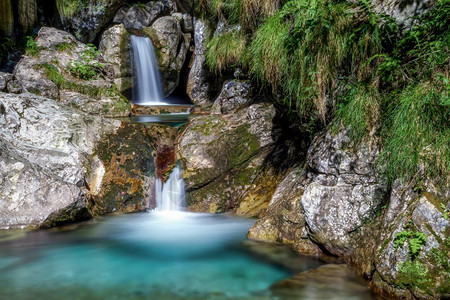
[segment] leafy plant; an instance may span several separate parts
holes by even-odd
[[[404,262],[399,264],[398,267],[399,275],[400,287],[405,288],[408,286],[413,287],[418,287],[423,290],[427,289],[429,284],[431,281],[428,276],[429,271],[423,264],[418,261],[407,260]]]
[[[35,57],[39,56],[40,52],[42,49],[42,47],[38,46],[33,36],[27,36],[23,39],[25,39],[25,47],[24,47],[26,54],[31,56]]]
[[[421,232],[409,231],[404,230],[404,231],[399,232],[395,235],[394,240],[394,246],[396,250],[406,242],[408,243],[409,254],[411,259],[414,260],[419,254],[422,247],[426,243],[427,239],[425,234]]]
[[[93,44],[87,44],[85,48],[81,53],[81,59],[70,63],[69,66],[69,71],[72,76],[85,80],[91,80],[95,78],[99,74],[100,69],[104,67],[104,64],[94,60],[96,56],[100,55],[100,53]]]

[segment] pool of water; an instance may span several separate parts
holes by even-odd
[[[283,247],[245,241],[246,234],[254,221],[230,216],[187,213],[165,213],[149,212],[106,217],[74,227],[29,232],[20,238],[0,240],[0,299],[292,299],[298,299],[298,288],[292,287],[294,293],[286,292],[285,280],[302,271],[319,269],[326,264],[315,257],[300,256]],[[353,298],[355,293],[350,290],[344,296],[329,292],[325,299],[350,299],[368,299],[372,297],[365,286],[359,285],[364,291]],[[274,286],[281,286],[281,292],[274,291]],[[325,286],[314,293],[320,297],[320,290],[326,290]],[[306,286],[310,290],[314,285]]]

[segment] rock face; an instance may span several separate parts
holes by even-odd
[[[140,30],[144,29],[146,27],[151,26],[154,21],[158,18],[168,14],[173,9],[173,5],[170,1],[166,0],[160,0],[158,1],[151,1],[144,5],[140,4],[133,5],[125,14],[123,18],[123,23],[126,29],[131,31]]]
[[[57,7],[64,30],[70,32],[79,40],[85,43],[92,43],[98,34],[110,21],[120,7],[123,2],[122,0],[91,0],[87,1],[71,0],[56,0]]]
[[[406,26],[411,24],[413,20],[412,17],[417,16],[423,14],[429,10],[435,2],[430,0],[407,1],[395,0],[382,1],[380,0],[376,0],[372,2],[375,9],[378,13],[384,13],[388,15],[394,19],[398,23]]]
[[[103,33],[99,46],[99,50],[100,50],[104,59],[113,66],[115,80],[114,81],[120,92],[125,92],[131,89],[132,77],[132,72],[130,52],[130,35],[121,23],[110,28]]]
[[[211,88],[210,77],[211,75],[205,66],[206,58],[206,46],[212,33],[212,31],[207,21],[200,19],[194,19],[194,42],[195,46],[194,55],[194,59],[188,80],[187,89],[187,93],[193,103],[203,108],[209,108],[213,104],[210,99]]]
[[[420,192],[414,191],[413,186],[408,186],[396,180],[390,193],[381,171],[375,168],[379,150],[376,146],[363,143],[355,148],[344,129],[336,134],[327,131],[315,137],[307,153],[306,168],[300,167],[293,168],[279,185],[272,197],[266,214],[254,224],[248,235],[251,239],[291,244],[296,250],[305,253],[317,253],[323,251],[346,259],[357,266],[360,272],[370,279],[372,288],[390,297],[417,298],[426,299],[430,297],[439,298],[448,296],[449,286],[445,278],[449,277],[448,260],[449,245],[447,239],[450,229],[449,222],[444,215],[449,212],[448,197],[448,183],[433,184],[427,181],[423,185]],[[444,186],[441,190],[436,186]]]
[[[253,100],[254,93],[254,89],[249,81],[230,80],[225,82],[221,91],[218,97],[215,101],[211,109],[212,113],[224,114],[228,114],[236,112],[237,110],[241,108],[249,105],[249,102]]]
[[[79,42],[70,34],[50,27],[42,27],[36,40],[37,46],[41,49],[36,57],[26,56],[15,66],[14,76],[18,84],[26,91],[57,100],[86,112],[91,113],[112,116],[125,116],[129,114],[130,106],[126,98],[118,92],[114,84],[114,67],[104,61],[101,56],[93,54],[91,48]],[[81,80],[71,75],[70,71],[73,62],[79,62],[79,67],[82,71],[92,69],[97,77],[92,80]]]
[[[0,34],[7,36],[11,36],[13,34],[14,24],[13,12],[11,2],[11,0],[6,0],[1,2],[0,7]]]
[[[183,34],[179,20],[171,16],[166,16],[157,19],[151,27],[146,27],[143,31],[152,41],[158,61],[159,67],[162,73],[164,91],[166,95],[170,94],[178,85],[181,70],[185,61],[191,38],[189,34]]]
[[[276,137],[272,136],[273,125],[272,121],[275,115],[275,110],[272,105],[263,103],[252,105],[236,114],[230,115],[216,115],[196,117],[190,122],[179,139],[177,152],[184,163],[185,178],[188,195],[189,208],[195,211],[207,211],[212,212],[227,211],[235,209],[239,210],[241,203],[246,196],[255,187],[252,185],[263,172],[264,168],[264,159],[274,144]]]
[[[15,95],[0,93],[0,171],[0,228],[47,226],[83,219],[93,215],[115,211],[130,211],[146,208],[145,183],[152,171],[137,168],[135,164],[152,166],[151,149],[146,138],[145,130],[139,126],[125,125],[118,121],[106,120],[95,116],[91,116],[63,106],[52,100],[28,94]],[[128,141],[131,136],[140,146],[133,148]]]

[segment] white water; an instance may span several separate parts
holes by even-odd
[[[161,212],[176,211],[182,211],[185,206],[185,188],[184,181],[181,175],[181,170],[179,167],[175,167],[169,177],[167,181],[163,185],[161,180],[159,178],[156,180],[156,184],[155,188],[156,192],[156,203],[157,205],[156,210]]]
[[[136,78],[136,85],[133,90],[133,103],[141,105],[164,105],[164,99],[161,80],[157,62],[153,46],[149,38],[145,37],[140,37],[132,35],[131,40],[134,57],[134,62]]]

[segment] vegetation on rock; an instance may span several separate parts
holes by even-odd
[[[208,44],[207,63],[214,71],[232,73],[237,67],[242,68],[256,80],[272,89],[279,97],[279,101],[296,114],[304,122],[314,121],[318,126],[333,123],[337,128],[341,124],[351,129],[351,135],[357,142],[380,137],[385,150],[380,162],[386,165],[390,182],[399,177],[412,178],[420,175],[447,176],[450,169],[449,133],[450,101],[448,96],[449,82],[450,0],[438,0],[428,13],[415,18],[412,26],[402,31],[389,16],[375,13],[369,1],[361,0],[357,3],[319,0],[293,0],[289,1],[269,0],[256,2],[252,0],[235,0],[229,1],[197,1],[198,11],[207,11],[206,15],[229,26],[241,24],[216,34]]]

